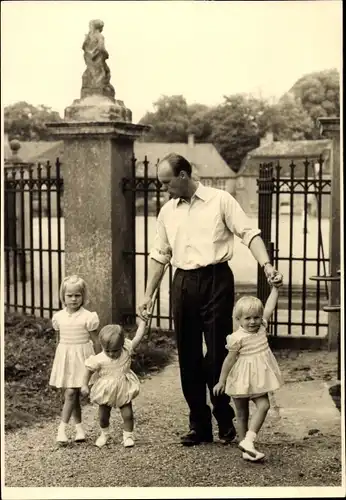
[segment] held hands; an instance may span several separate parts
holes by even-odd
[[[214,386],[213,390],[213,394],[216,396],[223,394],[225,391],[225,383],[223,382],[219,382]]]
[[[82,386],[80,391],[82,396],[88,396],[90,391],[88,386],[86,385],[84,385]]]
[[[273,286],[277,288],[281,287],[283,283],[283,275],[270,264],[269,263],[265,265],[264,270],[267,280],[270,286]]]
[[[138,309],[138,313],[141,319],[145,321],[147,321],[149,318],[151,314],[150,312],[152,307],[152,301],[151,297],[144,297],[144,298],[141,304],[139,304]]]

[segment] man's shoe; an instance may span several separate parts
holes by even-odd
[[[213,436],[211,432],[209,433],[198,433],[194,430],[190,430],[187,434],[181,437],[181,442],[183,446],[191,446],[198,445],[202,443],[209,443],[213,442]]]
[[[235,427],[233,425],[226,430],[220,429],[219,432],[219,438],[222,443],[226,445],[230,444],[235,440],[237,433]]]

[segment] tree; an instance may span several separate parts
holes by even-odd
[[[154,104],[154,112],[149,112],[140,120],[140,124],[151,125],[153,129],[142,139],[151,142],[187,142],[188,134],[194,134],[196,142],[207,142],[210,137],[211,131],[210,123],[208,121],[208,114],[209,110],[208,106],[202,104],[196,103],[188,105],[185,98],[181,95],[165,96],[159,98]]]
[[[9,106],[5,107],[4,112],[4,128],[10,140],[16,138],[23,141],[38,140],[52,140],[53,138],[45,125],[46,122],[54,122],[62,120],[59,113],[44,105],[40,105],[36,107],[24,101],[21,101]]]
[[[307,112],[303,107],[299,99],[294,98],[293,94],[287,94],[276,104],[269,107],[265,112],[263,117],[271,131],[273,132],[274,140],[297,140],[312,139],[314,136],[314,125],[313,121]]]
[[[152,130],[145,136],[145,141],[170,142],[186,142],[187,138],[187,131],[189,124],[189,120],[188,107],[185,98],[181,95],[176,95],[170,96],[162,95],[154,104],[155,112],[148,112],[140,121],[141,124],[152,126]]]
[[[268,111],[270,106],[266,100],[257,98],[243,94],[237,94],[224,97],[224,103],[209,111],[209,115],[212,131],[211,136],[211,140],[217,148],[220,153],[233,170],[237,172],[243,159],[247,153],[258,146],[261,137],[269,127],[268,119],[270,115]]]
[[[296,99],[300,101],[302,106],[306,111],[315,124],[317,118],[324,116],[340,116],[340,76],[337,69],[331,69],[305,75],[295,83],[289,92]]]
[[[209,114],[210,114],[210,108],[205,105],[196,103],[188,106],[189,124],[187,131],[188,134],[193,134],[196,142],[210,142],[211,139],[212,127]]]

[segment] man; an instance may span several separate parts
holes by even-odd
[[[156,238],[150,254],[149,273],[145,296],[139,307],[139,315],[146,319],[152,304],[152,297],[160,281],[166,264],[170,262],[176,268],[172,288],[173,319],[177,342],[182,390],[190,411],[190,431],[181,438],[183,445],[190,446],[213,441],[211,412],[206,400],[206,387],[208,386],[214,416],[218,423],[220,441],[226,444],[231,443],[237,435],[233,424],[234,412],[227,395],[213,396],[213,387],[218,381],[223,361],[226,355],[226,336],[232,332],[232,313],[234,301],[234,283],[233,274],[227,263],[233,256],[234,234],[239,236],[265,271],[267,278],[281,283],[282,278],[272,266],[259,229],[253,228],[249,219],[234,198],[225,191],[204,186],[191,177],[191,164],[183,157],[173,153],[165,157],[158,166],[158,178],[171,198],[162,208],[158,216]],[[204,358],[202,337],[203,333],[208,350]]]

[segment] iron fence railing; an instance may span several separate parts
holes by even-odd
[[[45,165],[37,164],[18,163],[11,165],[5,165],[4,174],[4,208],[5,213],[4,236],[5,286],[5,305],[6,311],[17,311],[26,314],[45,316],[51,316],[54,310],[60,310],[59,287],[64,271],[63,180],[61,176],[61,165],[58,158],[53,166],[49,162]]]
[[[327,274],[329,235],[329,219],[322,216],[326,204],[330,202],[331,188],[330,175],[326,172],[323,157],[314,160],[306,160],[301,164],[296,164],[292,161],[287,172],[283,176],[280,162],[260,165],[258,182],[259,204],[259,226],[262,232],[262,237],[272,257],[276,267],[284,273],[286,285],[283,289],[283,297],[270,325],[271,332],[276,336],[279,329],[284,329],[289,336],[298,332],[303,336],[313,331],[317,337],[328,327],[327,316],[321,317],[321,310],[328,300],[328,286],[325,282],[323,289],[320,282],[315,285],[309,285],[309,276],[316,274]],[[264,302],[269,291],[263,271],[258,272],[258,295]],[[278,317],[278,308],[287,310],[286,319]],[[281,201],[284,197],[288,213],[283,213]],[[297,211],[302,214],[298,217],[294,215]]]

